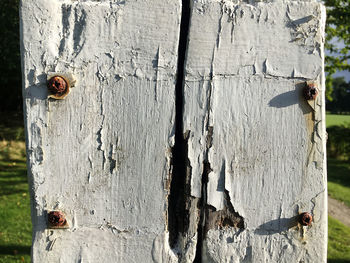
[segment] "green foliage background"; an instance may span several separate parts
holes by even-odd
[[[332,88],[330,91],[331,96],[331,100],[328,100],[327,103],[326,108],[327,106],[327,111],[329,111],[336,114],[350,114],[350,84],[345,81],[343,77],[340,77],[336,78],[331,78],[332,84]]]
[[[0,57],[1,61],[0,66],[0,87],[1,91],[0,102],[0,111],[18,110],[22,110],[21,77],[20,48],[19,31],[19,15],[18,10],[19,0],[0,0],[0,22],[1,34],[0,41]]]
[[[334,71],[341,70],[339,71],[345,70],[350,71],[350,66],[348,63],[349,58],[350,38],[350,0],[326,0],[325,4],[327,8],[327,14],[326,37],[326,43],[325,47],[331,54],[326,57],[326,71],[330,74],[336,73]],[[339,46],[335,44],[334,40],[340,40],[344,42],[344,46]],[[338,54],[337,57],[333,55]]]
[[[326,65],[325,70],[328,74],[326,84],[327,87],[326,94],[328,101],[332,101],[333,97],[332,95],[333,87],[333,79],[332,75],[337,71],[350,71],[349,58],[350,60],[349,50],[350,52],[350,0],[325,0],[324,2],[327,8],[326,36],[326,40],[325,47],[329,53],[325,59]],[[344,45],[337,44],[340,40]]]

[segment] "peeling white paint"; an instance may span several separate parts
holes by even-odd
[[[321,4],[315,2],[287,1],[245,3],[230,1],[193,1],[184,91],[184,131],[191,130],[191,135],[188,141],[188,157],[192,168],[191,181],[191,195],[201,197],[203,161],[209,162],[211,170],[208,175],[206,193],[207,203],[221,211],[225,205],[225,191],[228,192],[233,208],[244,220],[245,228],[238,230],[229,228],[210,230],[204,242],[202,257],[203,262],[326,262],[327,226],[325,147],[325,136],[323,51],[325,12]],[[307,79],[316,81],[320,93],[315,102],[307,102],[302,96],[302,87]],[[314,214],[314,224],[310,227],[300,230],[295,222],[295,216],[304,211]],[[211,145],[207,146],[208,126],[213,128]]]
[[[172,170],[172,148],[175,142],[175,90],[181,10],[180,0],[122,1],[21,0],[21,39],[29,177],[32,197],[33,245],[32,262],[194,262],[198,248],[202,253],[202,262],[326,262],[327,226],[325,151],[325,130],[323,49],[325,12],[321,4],[314,1],[260,1],[192,0],[191,16],[185,65],[183,131],[188,135],[188,159],[191,173],[190,193],[193,198],[188,205],[188,233],[180,233],[175,249],[169,246],[167,201]],[[231,207],[245,223],[240,230],[226,225],[217,225],[204,234],[199,232],[206,222],[203,211],[208,205],[215,212]],[[51,71],[73,75],[78,81],[64,101],[48,100],[46,81]],[[47,229],[46,213],[54,208],[67,214],[69,229]],[[307,103],[302,97],[301,87],[306,80],[314,80],[320,89],[317,101]],[[302,227],[296,221],[296,215],[306,211],[312,213],[314,221],[311,227]],[[203,196],[203,175],[208,175],[207,187]],[[201,206],[200,197],[207,202]]]
[[[137,1],[93,1],[41,0],[35,1],[21,0],[21,26],[25,109],[26,113],[28,163],[32,202],[33,234],[33,262],[151,262],[154,239],[166,231],[165,214],[167,210],[166,201],[168,193],[164,188],[163,182],[169,177],[170,164],[167,152],[174,143],[175,109],[175,88],[181,5],[179,0],[143,2]],[[59,101],[48,99],[46,81],[51,72],[61,72],[75,76],[77,83],[65,100]],[[46,213],[55,207],[65,213],[70,226],[69,230],[46,230]]]

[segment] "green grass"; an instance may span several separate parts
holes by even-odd
[[[349,161],[339,160],[329,158],[327,163],[328,165],[328,192],[330,196],[334,198],[343,202],[350,207],[350,165]]]
[[[30,262],[31,230],[30,210],[28,188],[26,171],[24,137],[22,116],[16,114],[1,114],[0,119],[0,223],[0,263],[21,262]],[[334,159],[328,159],[328,190],[330,195],[334,198],[342,201],[346,204],[350,206],[350,164],[346,161],[341,161]],[[350,262],[350,229],[333,218],[329,217],[328,263]],[[350,120],[350,116],[340,116],[327,114],[327,126],[334,125],[338,125]]]
[[[338,126],[343,124],[350,123],[350,115],[342,115],[330,114],[326,114],[326,125],[327,127],[334,126]]]
[[[350,206],[350,165],[349,161],[328,158],[327,164],[328,180],[328,192],[330,196],[345,203],[346,205]],[[350,262],[350,228],[346,226],[337,220],[329,216],[328,219],[328,262],[333,263]],[[350,123],[350,115],[342,115],[326,114],[326,121],[327,127],[346,125],[346,123]]]
[[[331,197],[338,200],[343,202],[350,207],[350,162],[345,160],[340,160],[333,158],[328,158],[327,164],[328,168],[328,192]],[[350,115],[341,115],[327,114],[327,127],[346,124],[348,121],[350,124]],[[332,129],[328,130],[332,132]]]
[[[0,112],[0,140],[3,141],[19,141],[24,142],[24,138],[23,117],[21,113],[13,112]]]
[[[25,148],[23,140],[23,129],[21,119],[13,113],[6,121],[2,113],[0,120],[0,194],[0,263],[17,262],[30,262],[31,233],[30,202],[30,198],[28,192],[28,187],[26,171],[25,152]]]
[[[328,219],[328,256],[328,262],[333,263],[350,262],[350,228],[346,226],[337,220],[329,216]]]

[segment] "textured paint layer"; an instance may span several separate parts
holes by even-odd
[[[313,1],[252,1],[204,0],[192,1],[187,50],[187,56],[178,62],[181,8],[180,0],[126,1],[21,0],[21,24],[24,98],[29,176],[32,200],[33,241],[32,262],[303,262],[326,262],[327,226],[325,151],[325,132],[323,50],[325,13],[322,5]],[[178,63],[185,63],[183,95],[183,132],[186,143],[181,160],[185,160],[184,191],[177,191],[183,195],[185,213],[178,213],[176,204],[172,209],[180,225],[174,244],[169,243],[168,222],[168,198],[171,183],[175,126],[175,86]],[[74,77],[76,83],[64,100],[49,99],[45,81],[53,71]],[[68,229],[47,229],[47,211],[62,211],[67,217]],[[305,81],[315,81],[320,93],[316,100],[307,102],[302,95]],[[315,220],[310,227],[302,227],[297,221],[300,212],[310,212]]]
[[[175,113],[175,82],[181,5],[179,1],[91,1],[23,0],[21,4],[21,26],[25,101],[27,132],[27,143],[29,176],[32,195],[33,237],[33,262],[152,262],[153,241],[167,230],[166,221],[168,191],[165,184],[169,177],[171,152],[174,141]],[[48,72],[60,72],[73,75],[77,82],[65,100],[49,99],[46,84]],[[46,213],[51,210],[60,210],[66,214],[70,230],[46,230]]]
[[[317,2],[274,2],[236,3],[229,1],[193,1],[184,91],[184,131],[190,131],[188,143],[189,162],[192,169],[191,180],[191,195],[203,198],[209,207],[209,211],[217,211],[216,225],[210,227],[203,241],[201,258],[203,262],[326,262],[327,226],[325,148],[323,45],[325,15],[324,8]],[[244,228],[223,225],[224,220],[219,212],[227,209],[231,205],[238,221],[241,216],[244,221]],[[303,96],[303,88],[307,80],[316,81],[320,94],[315,101],[307,102]],[[301,227],[297,221],[298,214],[305,211],[312,213],[315,220],[311,227]],[[215,214],[211,212],[204,220],[207,226],[215,222]],[[203,182],[202,174],[206,163],[210,166],[207,182]]]

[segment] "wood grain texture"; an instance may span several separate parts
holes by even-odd
[[[193,1],[184,91],[184,133],[189,131],[188,151],[191,170],[191,195],[206,199],[208,212],[204,220],[208,231],[202,245],[202,262],[325,262],[327,238],[327,208],[325,146],[325,132],[323,52],[325,12],[322,6],[315,2],[272,2],[234,3],[230,1]],[[313,80],[318,84],[319,94],[316,101],[308,103],[302,96],[302,90],[306,80]],[[220,211],[230,207],[231,215],[236,215],[238,225],[243,219],[245,227],[229,227],[235,224],[229,217],[214,219],[211,211]],[[314,221],[311,227],[303,227],[296,222],[298,214],[305,211],[313,213]],[[202,178],[206,162],[208,167],[208,182]],[[212,222],[219,222],[213,227]]]
[[[32,205],[33,239],[32,258],[34,262],[325,262],[327,241],[327,207],[325,145],[324,52],[323,48],[325,12],[321,4],[314,1],[264,1],[192,0],[189,34],[181,37],[188,40],[185,59],[185,68],[183,94],[183,132],[185,139],[178,148],[183,150],[178,160],[184,160],[183,169],[183,189],[170,189],[173,172],[172,152],[175,136],[175,88],[178,67],[181,8],[180,0],[120,1],[21,0],[21,42],[28,165]],[[72,74],[77,81],[65,100],[48,99],[46,79],[54,73]],[[47,229],[47,211],[59,210],[67,215],[68,229]],[[317,84],[319,95],[315,101],[306,101],[302,95],[305,82],[312,80]],[[174,202],[172,214],[177,217],[172,230],[168,232],[168,197],[173,190],[182,202]],[[300,212],[310,212],[315,218],[311,226],[303,227],[296,221]],[[171,234],[174,244],[168,244]]]
[[[24,95],[29,176],[32,196],[32,214],[34,229],[33,262],[150,262],[160,257],[165,242],[155,242],[164,236],[166,231],[167,201],[168,190],[166,186],[170,171],[171,149],[174,143],[175,111],[175,84],[181,5],[179,1],[58,1],[46,0],[34,1],[23,0],[21,4],[21,26],[24,84]],[[46,79],[48,72],[72,73],[78,81],[66,99],[58,101],[47,98]],[[46,212],[54,209],[63,211],[67,217],[70,228],[66,230],[46,230]]]

